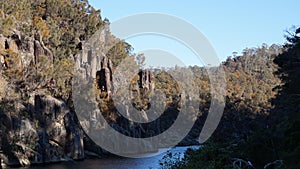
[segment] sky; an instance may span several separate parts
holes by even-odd
[[[210,0],[203,1],[199,0],[153,0],[149,1],[133,0],[128,1],[120,0],[88,0],[96,9],[101,9],[101,14],[103,18],[108,18],[111,23],[130,15],[151,12],[167,14],[175,16],[188,22],[198,29],[209,41],[215,50],[217,55],[222,62],[234,52],[241,53],[246,48],[258,47],[265,43],[269,45],[276,44],[283,44],[285,41],[284,35],[286,30],[289,30],[293,25],[300,26],[300,0],[253,0],[249,1],[243,0],[228,0],[224,1]],[[157,50],[163,51],[161,57],[170,58],[169,60],[177,60],[172,58],[172,55],[176,55],[185,65],[200,65],[204,63],[188,48],[179,42],[172,39],[160,36],[150,35],[144,35],[131,38],[125,40],[133,46],[134,52],[138,53],[142,52],[151,54],[156,54],[160,52],[150,52]],[[146,62],[151,59],[146,58]]]

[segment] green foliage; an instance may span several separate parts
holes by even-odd
[[[10,37],[12,28],[22,31],[23,34],[27,36],[35,36],[37,40],[42,40],[46,47],[47,45],[57,58],[68,58],[71,54],[75,54],[79,51],[75,48],[80,41],[86,40],[98,30],[103,23],[100,14],[100,10],[96,10],[86,1],[77,0],[73,1],[49,0],[28,0],[12,1],[4,0],[0,2],[0,14],[2,14],[2,18],[0,18],[0,33]]]
[[[175,101],[175,98],[179,98],[179,96],[181,92],[178,84],[174,78],[166,71],[161,71],[163,72],[158,73],[155,78],[156,89],[161,90],[166,96],[166,102],[168,106],[178,107],[179,106],[175,104],[179,104]]]
[[[131,45],[125,42],[119,41],[118,41],[115,43],[113,43],[115,41],[113,36],[110,36],[110,40],[108,41],[112,41],[113,44],[113,46],[106,45],[110,47],[107,53],[107,57],[111,59],[113,63],[114,67],[116,67],[121,63],[124,58],[128,57],[132,49]]]
[[[7,17],[3,17],[1,18],[0,16],[0,34],[3,34],[4,36],[8,36],[10,35],[13,28],[15,28],[15,24],[14,19],[12,16],[5,16]],[[1,9],[0,12],[1,14]]]
[[[24,67],[21,62],[22,60],[19,53],[13,53],[17,51],[1,49],[1,53],[5,58],[7,68],[3,72],[5,76],[16,84],[21,91],[25,93],[44,88],[48,88],[53,95],[67,100],[71,91],[71,77],[73,73],[73,67],[74,63],[73,56],[81,51],[78,47],[79,43],[86,40],[98,30],[103,24],[100,14],[100,10],[95,9],[86,1],[77,0],[73,1],[65,0],[26,0],[14,1],[4,0],[0,2],[0,33],[7,37],[11,36],[13,30],[21,31],[23,37],[34,37],[34,39],[45,45],[54,55],[54,63],[44,56],[40,56],[37,62],[33,61],[30,65]],[[50,81],[55,84],[50,85]]]
[[[229,58],[224,64],[228,74],[228,89],[227,96],[228,102],[225,109],[224,116],[215,135],[212,139],[213,143],[205,144],[204,147],[194,151],[187,151],[183,160],[172,162],[171,168],[230,168],[234,167],[234,160],[238,160],[247,167],[252,168],[247,161],[250,161],[255,168],[273,167],[274,168],[299,168],[300,164],[298,158],[300,155],[300,148],[299,144],[300,140],[300,118],[299,105],[300,101],[299,94],[299,79],[300,71],[299,67],[300,55],[299,39],[300,27],[286,39],[290,42],[285,45],[285,50],[280,49],[273,45],[268,50],[265,44],[257,50],[245,50],[243,57]],[[238,139],[232,139],[226,140],[221,144],[218,143],[216,137],[227,137],[224,131],[228,133],[236,133],[245,137]],[[270,62],[274,59],[279,68],[276,74],[282,79],[282,84],[270,72],[274,72],[278,69]],[[264,64],[268,66],[260,65],[258,61],[262,59],[261,57],[265,57]],[[246,62],[252,66],[242,70],[246,67]],[[248,129],[242,126],[252,126],[253,132],[249,127]],[[278,88],[280,88],[279,93],[275,94]],[[244,60],[249,58],[249,54],[252,60]],[[275,87],[276,90],[269,90]],[[271,101],[275,105],[270,105]],[[227,113],[229,109],[232,113]],[[248,79],[247,83],[244,78]],[[258,115],[250,115],[254,113]],[[233,145],[232,141],[236,142]],[[231,123],[230,126],[227,121]]]
[[[187,150],[184,155],[183,159],[180,160],[179,158],[173,155],[168,154],[164,157],[162,162],[160,162],[161,168],[184,169],[188,168],[191,169],[200,169],[205,168],[209,169],[222,168],[232,168],[231,159],[232,156],[238,157],[238,155],[233,151],[233,147],[226,144],[213,143],[210,143],[206,144],[202,147],[196,150],[190,149]]]
[[[72,91],[71,81],[74,73],[74,66],[75,64],[72,58],[64,58],[64,59],[57,61],[56,62],[54,65],[54,69],[51,75],[51,78],[54,84],[54,86],[52,87],[54,90],[56,98],[57,97],[64,98],[62,99],[66,100],[69,98]]]
[[[300,61],[300,28],[296,28],[294,33],[290,33],[287,39],[289,43],[286,44],[287,51],[276,57],[275,62],[280,68],[277,73],[281,79],[284,83],[279,88],[281,89],[277,96],[277,98],[273,100],[275,107],[273,111],[271,121],[272,127],[272,131],[277,134],[276,141],[278,142],[278,146],[277,150],[279,158],[283,159],[286,163],[289,168],[299,168],[300,166],[299,160],[296,158],[300,156],[300,131],[299,133],[300,125],[300,108],[299,110],[300,96],[299,98],[300,91],[299,87],[300,83],[299,76],[300,78],[300,69],[299,65]]]
[[[172,152],[168,151],[166,155],[164,155],[162,159],[159,161],[160,169],[165,169],[178,168],[181,164],[180,159],[181,161],[180,154],[181,153],[177,153],[173,154]]]
[[[197,151],[188,150],[183,160],[179,163],[179,156],[168,153],[161,163],[163,168],[231,168],[233,158],[240,158],[251,161],[256,167],[263,167],[266,163],[281,159],[290,168],[300,168],[299,162],[295,157],[300,156],[300,149],[299,145],[300,139],[299,110],[300,78],[300,27],[286,37],[289,42],[284,47],[277,45],[268,46],[264,44],[259,48],[246,48],[240,57],[235,53],[233,58],[229,58],[221,65],[225,68],[227,82],[226,105],[223,118],[212,140],[217,141],[228,141],[224,144],[210,143]],[[29,65],[23,66],[21,54],[11,49],[0,49],[0,54],[5,58],[5,67],[0,78],[0,98],[4,100],[0,104],[1,115],[1,128],[5,126],[4,116],[8,114],[29,118],[27,111],[16,112],[17,102],[21,100],[28,100],[28,95],[34,92],[44,90],[56,97],[66,100],[70,100],[72,90],[71,81],[74,74],[74,55],[80,52],[82,43],[90,38],[104,23],[101,18],[100,11],[95,9],[85,0],[0,0],[0,33],[6,37],[11,37],[14,30],[21,31],[23,36],[32,37],[50,50],[54,56],[53,61],[45,56],[39,56],[37,61],[32,61]],[[191,68],[196,77],[191,81],[187,81],[192,88],[183,86],[181,90],[176,80],[169,74],[187,70],[183,68],[178,68],[166,70],[156,75],[155,80],[156,89],[161,89],[166,96],[166,100],[157,100],[156,103],[166,101],[168,106],[173,107],[166,119],[172,121],[173,111],[180,109],[179,103],[183,90],[196,90],[191,97],[201,104],[199,109],[203,115],[208,113],[211,98],[209,77],[205,69],[196,66]],[[129,61],[125,65],[130,68],[137,67],[131,54],[132,48],[130,44],[126,43],[109,34],[105,37],[106,49],[101,49],[112,61],[115,68],[127,57]],[[116,122],[118,117],[114,113],[116,112],[113,101],[104,97],[108,94],[103,92],[101,99],[97,100],[100,104],[101,110],[110,121]],[[147,91],[140,91],[141,96],[148,97],[134,98],[131,100],[144,107],[149,101]],[[94,93],[93,89],[86,89],[85,98],[91,98]],[[137,60],[141,69],[144,64],[144,56],[138,56]],[[150,126],[148,130],[158,130],[166,128],[163,122],[159,129]],[[117,91],[116,96],[121,98],[126,91]],[[228,140],[238,143],[237,146],[232,146]],[[181,79],[185,79],[184,74],[177,74]],[[131,79],[134,83],[139,80],[135,77]],[[273,90],[276,85],[280,85],[277,89]],[[199,121],[207,116],[201,116]],[[20,147],[14,146],[15,151]],[[123,76],[127,77],[124,71]],[[273,74],[277,70],[277,75]],[[81,104],[85,106],[89,104]]]
[[[239,169],[241,168],[246,169],[263,168],[269,165],[276,169],[297,168],[297,167],[288,166],[286,162],[282,162],[274,157],[274,153],[269,150],[270,144],[263,142],[265,138],[261,138],[259,143],[258,138],[254,138],[260,134],[264,133],[260,132],[250,141],[254,142],[245,142],[241,144],[235,144],[228,142],[224,143],[214,142],[209,142],[205,144],[201,147],[197,149],[189,149],[185,152],[184,156],[185,157],[181,159],[171,154],[167,154],[160,162],[160,168],[181,169],[203,169],[201,168],[210,169],[217,169],[221,168],[228,169]],[[264,137],[266,135],[261,135]]]

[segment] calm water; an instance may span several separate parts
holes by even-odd
[[[48,165],[44,166],[35,166],[27,168],[20,168],[23,169],[148,169],[150,168],[155,169],[159,168],[159,162],[166,153],[165,151],[169,149],[160,149],[160,152],[165,152],[152,157],[133,159],[135,158],[120,158],[114,157],[102,159],[89,160],[70,162],[66,162],[55,164]],[[177,147],[170,149],[170,152],[175,153],[181,153],[181,157],[183,157],[183,155],[184,151],[188,148],[196,148],[200,146],[192,146],[190,147]],[[145,154],[148,155],[150,154]]]

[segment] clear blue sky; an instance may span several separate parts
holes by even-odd
[[[203,1],[199,0],[189,0],[185,1],[173,0],[132,0],[128,1],[120,0],[91,0],[89,1],[96,9],[101,9],[102,17],[107,18],[112,22],[127,16],[134,14],[148,12],[156,12],[168,14],[176,16],[187,21],[193,25],[207,37],[215,49],[220,59],[224,60],[235,51],[241,53],[244,48],[248,48],[260,46],[263,43],[270,45],[274,43],[278,44],[282,44],[286,41],[283,36],[285,31],[294,25],[300,26],[300,0],[294,0],[228,0],[224,1],[210,0]],[[147,49],[156,48],[160,48],[173,54],[178,54],[180,58],[185,57],[186,63],[191,65],[199,63],[191,58],[191,53],[185,49],[169,39],[162,39],[158,37],[144,36],[126,40],[134,47],[136,53]],[[163,46],[164,43],[168,45]]]

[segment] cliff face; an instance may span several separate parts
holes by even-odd
[[[41,87],[37,90],[29,92],[21,91],[18,85],[22,82],[1,78],[1,83],[5,83],[3,95],[1,97],[0,116],[1,128],[0,147],[2,151],[0,151],[0,158],[2,158],[3,162],[9,165],[16,165],[18,164],[27,165],[35,163],[46,163],[74,159],[78,160],[84,158],[83,132],[76,121],[76,118],[66,103],[61,100],[55,98],[48,93],[46,89]],[[1,72],[0,77],[2,77],[2,72],[11,69],[16,69],[25,70],[32,64],[39,64],[41,56],[49,59],[51,65],[53,62],[53,54],[48,48],[44,46],[43,42],[31,37],[24,36],[19,32],[15,31],[13,35],[9,37],[0,36],[0,49],[5,52],[0,53],[0,66]],[[18,60],[11,58],[14,54],[20,56]],[[10,58],[15,62],[19,64],[12,64]],[[35,83],[33,78],[32,84]]]
[[[108,40],[110,34],[107,26],[106,28],[101,31],[99,31],[87,42],[80,42],[81,46],[81,52],[75,56],[76,68],[75,66],[76,72],[80,74],[82,80],[86,80],[87,81],[91,79],[96,81],[98,89],[106,93],[105,97],[109,98],[113,90],[112,78],[113,64],[111,60],[106,56],[106,52],[105,48],[107,48]]]
[[[112,63],[108,58],[104,57],[102,45],[98,45],[100,53],[96,53],[91,50],[90,44],[86,42],[103,24],[99,10],[94,9],[87,1],[72,1],[66,2],[57,0],[53,1],[38,0],[34,1],[21,0],[17,2],[0,1],[0,117],[0,159],[9,165],[56,162],[64,160],[81,159],[86,157],[85,150],[92,150],[98,154],[102,152],[84,133],[77,119],[72,103],[71,96],[72,86],[71,82],[74,66],[86,80],[90,77],[98,80],[98,87],[106,94],[107,99],[113,90],[112,81]],[[104,44],[108,37],[102,33],[100,41]]]
[[[120,72],[116,71],[117,67],[108,56],[110,51],[109,50],[116,46],[118,42],[115,43],[107,41],[109,33],[107,28],[98,32],[87,42],[82,42],[82,52],[76,55],[76,69],[78,72],[76,79],[80,82],[86,82],[79,85],[78,90],[82,91],[73,93],[73,99],[75,96],[75,103],[81,102],[79,108],[84,107],[84,110],[89,110],[78,114],[80,123],[85,132],[91,135],[92,139],[96,140],[100,139],[104,142],[110,143],[113,140],[119,139],[116,136],[96,134],[94,133],[105,133],[108,127],[107,123],[119,132],[132,137],[141,138],[147,131],[142,125],[130,122],[121,116],[119,110],[125,112],[129,117],[138,116],[137,118],[149,119],[145,111],[149,108],[149,100],[150,94],[154,89],[154,75],[148,70],[140,70],[139,73],[133,74],[138,80],[130,82],[132,77],[127,74],[132,68],[137,66],[133,59],[122,65],[126,67],[125,70]],[[143,150],[148,151],[156,151],[158,144],[154,145],[151,143],[146,141],[142,143],[144,147],[141,147],[141,150],[137,151],[131,150],[133,145],[125,140],[120,144],[117,142],[112,143],[108,149],[112,149],[116,152],[127,154],[141,153]],[[93,85],[96,86],[96,100],[100,107],[98,107],[89,103],[95,100],[91,100],[85,104],[80,101],[88,99],[82,93],[88,91]],[[130,108],[127,102],[122,102],[130,100],[130,95],[127,99],[125,92],[128,94],[128,86],[131,91],[131,97],[137,97],[138,101],[143,100],[143,103]],[[90,148],[97,149],[97,146],[90,145],[88,139],[85,143],[88,145],[87,150],[91,151]],[[122,90],[120,86],[127,86],[126,91]],[[105,124],[100,116],[104,116],[106,122]],[[80,88],[86,84],[90,84],[86,87]],[[73,88],[74,92],[77,88],[76,85]],[[115,77],[117,73],[119,77]],[[135,100],[132,100],[134,105]]]
[[[11,165],[24,165],[55,162],[67,160],[78,160],[86,158],[85,151],[89,155],[98,155],[104,152],[101,148],[94,144],[92,140],[85,136],[85,132],[80,125],[86,123],[77,119],[75,112],[69,100],[68,103],[60,99],[54,97],[50,87],[55,85],[53,78],[49,81],[40,78],[36,80],[37,75],[31,81],[24,76],[24,80],[0,79],[6,81],[5,92],[1,97],[0,118],[1,125],[0,156],[4,163]],[[1,48],[0,58],[1,78],[3,72],[7,73],[7,70],[11,69],[23,71],[22,77],[28,71],[30,66],[34,65],[45,64],[44,59],[49,59],[47,63],[55,67],[52,52],[45,46],[43,42],[34,37],[26,37],[21,32],[15,31],[12,36],[6,37],[0,34],[0,50]],[[114,91],[113,80],[113,71],[115,68],[112,62],[106,55],[104,50],[95,51],[95,47],[89,42],[81,41],[81,52],[74,56],[75,69],[84,82],[92,79],[95,83],[97,88],[100,92],[99,98],[109,100]],[[148,98],[154,89],[154,76],[149,70],[140,70],[137,75],[138,79],[133,85],[132,92],[136,94],[136,99]],[[105,45],[108,34],[108,28],[97,34],[101,42],[97,47],[101,49],[106,49]],[[100,109],[98,108],[87,113],[91,114],[89,126],[93,126],[94,122],[99,123]],[[24,82],[38,84],[38,80],[43,80],[43,84],[33,90],[29,86],[25,87],[21,86]],[[145,132],[143,128],[137,126],[138,132],[135,129],[129,132],[135,133],[133,137],[141,137],[141,131]],[[136,109],[146,110],[150,107],[147,103],[136,105]],[[122,124],[115,123],[117,130],[122,130]],[[12,57],[14,53],[17,57],[18,64],[15,63],[16,59]],[[148,118],[144,111],[143,118]],[[125,128],[131,128],[126,123]],[[10,59],[14,59],[13,64]],[[156,150],[155,146],[151,149]],[[122,84],[121,80],[118,84]],[[42,70],[46,72],[49,70]]]
[[[4,112],[1,115],[1,121],[5,128],[2,128],[2,149],[3,153],[1,156],[6,164],[13,165],[20,163],[26,165],[37,163],[44,163],[55,162],[72,159],[83,159],[84,155],[83,134],[76,122],[73,114],[64,102],[47,95],[32,94],[29,99],[28,104],[22,105],[22,103],[18,114],[16,111],[16,115],[11,115]],[[27,118],[21,115],[21,112],[26,113]]]

